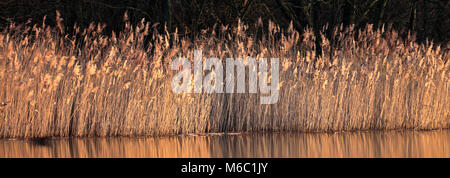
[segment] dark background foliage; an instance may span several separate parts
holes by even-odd
[[[334,27],[342,24],[346,26],[353,23],[356,28],[361,28],[368,24],[374,24],[375,29],[385,24],[390,24],[404,35],[409,31],[416,33],[419,41],[431,39],[436,42],[447,43],[449,39],[450,13],[450,1],[444,0],[307,0],[153,0],[147,1],[141,0],[6,0],[0,0],[0,28],[5,28],[9,22],[25,22],[32,18],[32,22],[42,23],[43,16],[47,15],[46,23],[55,25],[56,10],[60,11],[66,26],[71,27],[76,23],[83,28],[93,22],[100,22],[107,25],[105,32],[120,31],[123,26],[123,15],[127,11],[131,22],[136,23],[143,18],[153,23],[167,24],[169,31],[173,31],[177,28],[182,35],[191,35],[195,34],[203,29],[213,27],[214,24],[235,24],[239,19],[248,24],[256,23],[260,16],[265,25],[269,19],[283,27],[287,27],[291,21],[297,30],[301,31],[307,27],[313,27],[317,33],[324,26]],[[326,30],[328,36],[332,30]]]

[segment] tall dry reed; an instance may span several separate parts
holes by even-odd
[[[104,25],[92,24],[85,30],[74,26],[74,34],[67,34],[59,18],[55,28],[43,25],[12,24],[0,34],[0,127],[0,137],[22,137],[27,138],[57,136],[141,136],[233,131],[282,131],[287,130],[313,132],[383,129],[431,129],[450,128],[449,77],[449,44],[443,47],[429,42],[422,44],[417,43],[412,35],[401,39],[396,32],[387,27],[375,30],[369,24],[365,30],[356,31],[352,27],[335,29],[331,39],[322,35],[321,54],[317,54],[313,32],[309,28],[301,35],[291,27],[285,31],[270,21],[266,29],[259,23],[249,30],[248,25],[239,23],[233,27],[224,26],[204,31],[196,37],[179,37],[177,33],[159,32],[145,20],[134,26],[127,22],[123,31],[106,37],[102,32]],[[222,59],[229,57],[280,57],[280,95],[277,105],[259,105],[259,94],[176,94],[172,92],[170,84],[172,77],[177,71],[170,71],[171,61],[176,57],[183,56],[193,60],[194,49],[202,49],[204,57],[218,57]]]

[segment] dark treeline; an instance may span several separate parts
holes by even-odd
[[[385,24],[390,24],[405,35],[409,31],[416,33],[418,41],[423,41],[430,38],[436,42],[447,43],[449,39],[450,13],[450,1],[444,0],[307,0],[168,0],[65,0],[0,0],[0,28],[5,28],[9,22],[26,22],[30,19],[34,22],[42,22],[43,16],[47,15],[46,23],[51,25],[55,23],[57,9],[60,12],[66,26],[72,27],[76,22],[78,26],[85,27],[92,22],[100,22],[107,25],[105,32],[120,31],[123,26],[123,15],[127,10],[130,22],[135,23],[144,18],[152,23],[167,24],[169,31],[173,31],[177,28],[179,33],[186,35],[191,35],[216,24],[235,24],[238,18],[249,24],[256,23],[259,17],[265,22],[271,20],[283,27],[287,27],[291,21],[297,30],[301,31],[307,27],[313,27],[316,33],[326,25],[334,27],[342,24],[346,26],[353,23],[357,29],[363,27],[367,24],[374,24],[375,29]],[[332,27],[325,31],[330,36]]]

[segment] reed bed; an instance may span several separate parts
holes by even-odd
[[[155,26],[143,20],[140,24],[125,23],[124,31],[104,36],[102,24],[92,24],[85,30],[74,25],[72,34],[68,34],[62,23],[62,18],[58,18],[58,26],[50,27],[44,23],[32,26],[28,24],[11,24],[0,35],[0,138],[14,138],[108,136],[155,136],[191,133],[277,131],[328,132],[359,130],[415,129],[420,130],[450,128],[449,76],[449,44],[437,45],[431,42],[417,43],[413,35],[402,38],[387,26],[376,30],[369,24],[364,30],[355,30],[352,26],[335,28],[332,36],[328,38],[321,34],[321,54],[318,54],[312,29],[307,29],[301,35],[291,27],[283,29],[270,21],[265,28],[260,22],[252,26],[240,23],[204,30],[200,35],[179,37],[178,33],[159,32]],[[260,94],[174,94],[171,89],[171,79],[177,71],[170,70],[171,61],[177,57],[186,57],[193,61],[194,49],[202,49],[204,58],[217,57],[223,60],[229,57],[278,57],[280,61],[280,95],[277,103],[270,105],[259,104]]]

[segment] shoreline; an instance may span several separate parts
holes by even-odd
[[[336,134],[359,133],[374,133],[405,132],[438,132],[443,131],[450,130],[450,128],[441,128],[437,129],[425,129],[421,130],[413,129],[396,129],[384,130],[380,129],[376,130],[353,130],[347,131],[325,132],[314,132],[292,131],[278,131],[274,132],[270,131],[242,132],[217,132],[211,133],[183,134],[165,135],[153,136],[149,135],[131,136],[123,136],[119,135],[115,136],[81,136],[51,137],[37,137],[33,138],[13,137],[8,138],[4,137],[0,138],[0,140],[18,140],[27,141],[25,140],[33,141],[35,140],[40,141],[44,140],[65,139],[97,139],[120,138],[136,139],[155,138],[155,139],[162,138],[187,137],[213,137],[217,136],[221,137],[226,136],[246,136],[250,135],[279,134]]]

